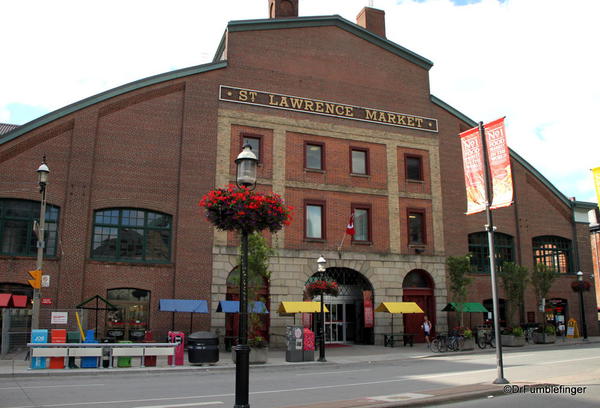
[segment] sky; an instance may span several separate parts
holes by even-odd
[[[600,166],[600,133],[593,121],[600,116],[600,24],[596,23],[600,12],[600,0],[372,0],[373,6],[386,12],[386,33],[388,39],[432,61],[434,65],[430,71],[431,93],[474,120],[486,122],[505,116],[509,146],[537,169],[566,196],[582,201],[597,202],[590,168]],[[228,21],[268,17],[268,0],[86,0],[21,0],[0,2],[0,45],[0,122],[20,125],[61,107],[126,83],[164,72],[211,62]],[[299,16],[308,16],[337,14],[353,22],[362,8],[369,5],[370,0],[299,0]]]

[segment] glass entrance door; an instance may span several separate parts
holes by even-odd
[[[325,339],[326,343],[342,343],[353,342],[355,339],[356,321],[356,309],[354,301],[339,301],[330,303],[326,301],[325,304],[329,312],[325,314]]]

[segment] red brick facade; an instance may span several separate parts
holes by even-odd
[[[304,280],[314,272],[314,259],[324,253],[332,266],[356,270],[375,287],[375,302],[402,300],[402,281],[409,271],[419,269],[433,277],[439,330],[446,328],[445,313],[439,311],[448,300],[444,269],[445,256],[467,254],[469,233],[483,231],[484,215],[465,216],[466,199],[458,133],[474,124],[430,95],[427,61],[340,18],[332,17],[330,23],[308,19],[264,20],[270,29],[230,24],[223,56],[227,62],[197,67],[183,73],[144,80],[135,86],[119,88],[55,113],[50,119],[40,118],[0,138],[0,198],[39,200],[33,173],[44,153],[51,168],[48,203],[60,207],[58,255],[45,261],[44,273],[50,275],[53,283],[42,295],[55,299],[54,308],[71,308],[85,299],[113,288],[138,288],[151,291],[150,327],[162,334],[171,327],[171,314],[158,312],[158,301],[163,298],[208,299],[210,310],[215,311],[217,299],[225,299],[225,279],[235,264],[237,236],[213,231],[196,203],[209,189],[235,181],[235,160],[245,136],[260,139],[259,190],[279,192],[295,208],[293,225],[269,239],[280,253],[272,268],[271,305],[283,299],[301,300]],[[533,268],[532,237],[544,235],[560,236],[577,243],[580,270],[591,271],[592,263],[587,225],[578,223],[574,237],[572,207],[521,160],[512,158],[516,205],[493,212],[498,231],[514,237],[517,263]],[[98,261],[91,258],[94,210],[114,207],[147,209],[172,215],[171,262],[164,264]],[[220,84],[438,119],[439,133],[222,101],[218,99]],[[347,236],[339,255],[337,250],[353,207],[357,205],[370,210],[369,242],[354,242]],[[23,283],[36,259],[0,255],[0,282]],[[322,202],[325,213],[325,239],[306,240],[304,210],[307,202]],[[426,241],[418,249],[408,244],[407,213],[412,210],[424,213]],[[578,316],[579,301],[568,284],[574,275],[560,277],[550,295],[568,300],[570,316]],[[318,143],[325,150],[323,171],[307,170],[304,155],[305,143]],[[469,300],[478,302],[490,297],[489,276],[476,276]],[[368,152],[367,175],[351,174],[351,149]],[[214,314],[193,316],[194,329],[220,329],[223,318]],[[423,181],[407,180],[405,159],[416,156],[421,157]],[[586,297],[589,334],[597,334],[594,293]],[[291,320],[272,314],[272,331],[279,331]],[[175,317],[175,327],[188,330],[190,315],[182,314]],[[385,331],[386,318],[376,316],[376,333]],[[529,292],[525,312],[535,310],[535,301]]]

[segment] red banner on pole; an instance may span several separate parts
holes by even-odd
[[[484,126],[485,131],[489,166],[493,192],[493,199],[490,208],[495,209],[510,206],[513,200],[513,192],[512,175],[509,150],[507,144],[504,123],[504,117],[495,121],[489,123]]]
[[[364,328],[372,328],[374,325],[374,312],[372,296],[372,291],[363,291],[364,313]]]
[[[478,213],[484,211],[486,206],[486,199],[485,180],[481,139],[478,128],[474,128],[460,134],[463,160],[467,200],[467,215]]]

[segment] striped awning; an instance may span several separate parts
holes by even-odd
[[[375,310],[375,312],[385,312],[394,314],[398,314],[402,313],[406,314],[413,313],[425,313],[415,302],[382,302]]]
[[[305,302],[296,302],[284,301],[280,303],[278,310],[279,313],[293,314],[291,313],[317,313],[321,311],[321,306],[320,302],[311,302],[313,301]],[[324,312],[329,312],[326,306],[323,304]]]

